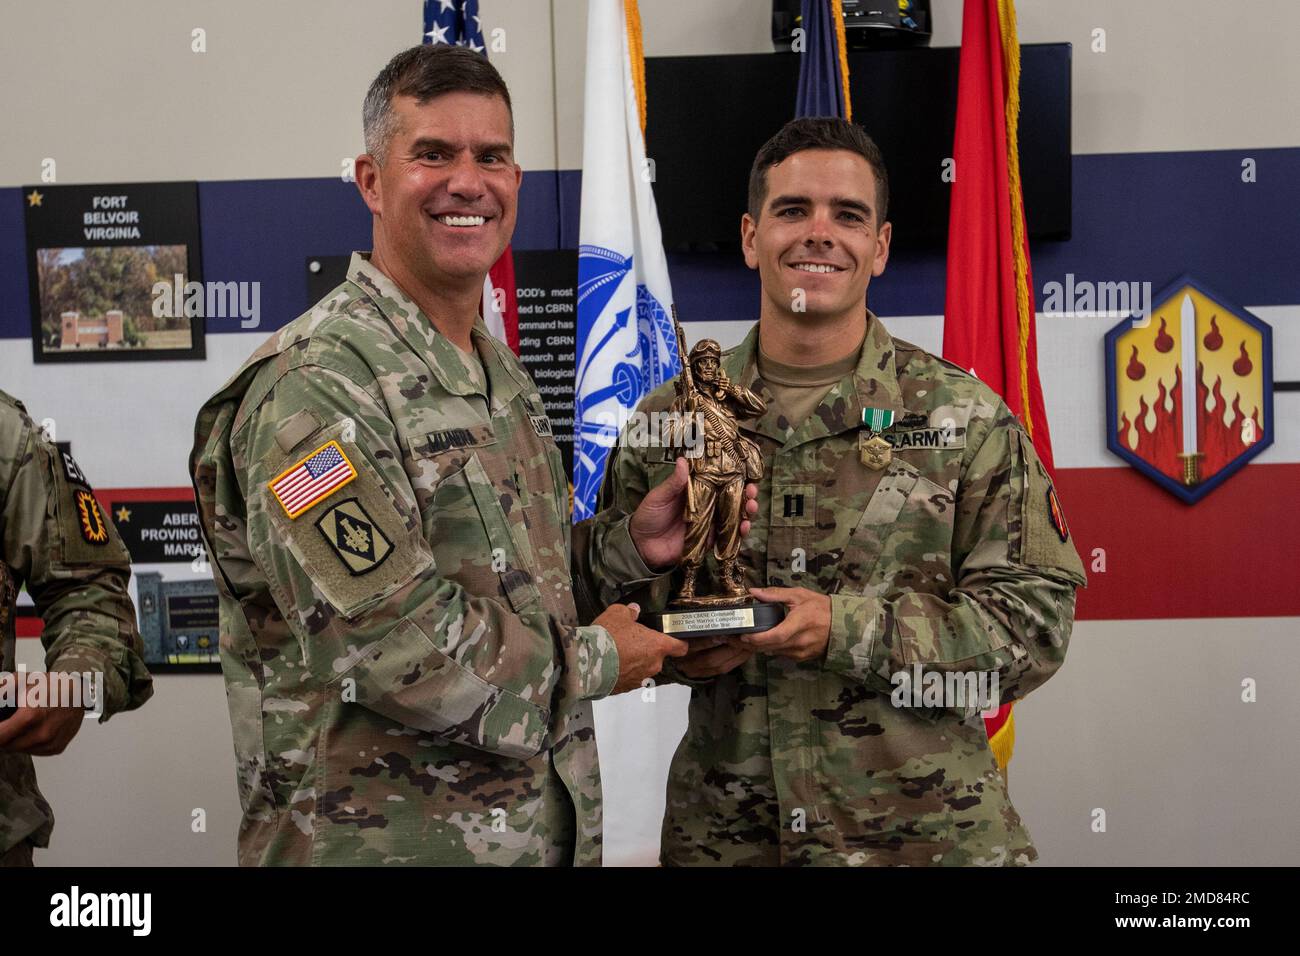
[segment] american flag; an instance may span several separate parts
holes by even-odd
[[[479,53],[485,53],[482,30],[478,15],[478,0],[424,0],[424,42],[432,44],[442,43],[467,46]]]
[[[295,518],[356,476],[356,472],[336,442],[332,441],[318,449],[305,459],[268,484],[270,488],[290,518]]]

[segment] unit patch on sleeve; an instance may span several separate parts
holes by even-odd
[[[85,490],[76,490],[75,496],[78,518],[78,522],[82,537],[88,543],[94,545],[105,545],[108,541],[108,530],[97,501],[92,492]]]
[[[268,486],[290,519],[294,519],[356,478],[357,473],[338,443],[332,440],[321,446],[271,481]]]
[[[393,550],[393,544],[371,518],[357,498],[348,498],[331,507],[315,524],[336,554],[352,575],[361,575],[378,568]]]
[[[1064,514],[1056,495],[1053,486],[1049,485],[1046,494],[1049,517],[1050,522],[1057,533],[1062,543],[1067,542],[1069,538],[1069,533]]]

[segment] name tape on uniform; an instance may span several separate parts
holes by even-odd
[[[530,413],[529,417],[534,430],[539,437],[552,437],[552,427],[549,418],[544,414],[538,415]]]
[[[897,431],[883,436],[895,450],[918,448],[935,449],[953,449],[964,448],[966,444],[965,427],[923,427]]]

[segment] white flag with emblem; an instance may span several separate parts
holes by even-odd
[[[652,190],[652,168],[646,158],[632,56],[641,57],[629,42],[624,0],[589,0],[580,230],[574,449],[574,522],[592,515],[608,455],[628,414],[645,394],[676,374],[681,369],[671,317],[672,294]]]

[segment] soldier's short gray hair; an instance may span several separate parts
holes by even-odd
[[[422,105],[438,96],[455,92],[470,92],[503,98],[511,117],[511,140],[514,136],[512,105],[508,88],[499,73],[484,56],[467,47],[438,44],[411,47],[394,56],[371,84],[363,103],[363,130],[366,150],[380,166],[385,161],[389,145],[398,128],[398,120],[391,107],[392,99],[400,95],[413,96]]]

